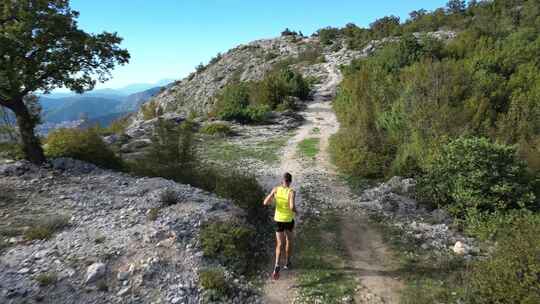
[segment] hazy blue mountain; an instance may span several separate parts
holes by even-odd
[[[76,97],[71,97],[56,99],[57,102],[51,102],[51,100],[46,100],[42,102],[43,108],[43,121],[48,122],[59,123],[65,121],[77,120],[83,117],[90,119],[92,119],[114,113],[116,108],[121,102],[121,100],[103,98],[99,97],[93,97],[80,96]]]
[[[152,84],[150,83],[139,83],[131,84],[120,88],[110,89],[112,88],[99,89],[83,93],[84,94],[78,94],[71,92],[56,92],[42,96],[49,98],[62,98],[79,96],[92,97],[97,97],[111,99],[123,99],[127,96],[148,90],[158,87],[162,87],[167,85],[175,81],[171,79],[164,79]]]
[[[156,95],[161,91],[163,87],[155,87],[150,89],[140,92],[129,95],[117,106],[116,111],[119,112],[133,112],[138,110],[141,104],[142,104],[146,101],[152,97]]]

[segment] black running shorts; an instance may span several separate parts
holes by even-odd
[[[294,220],[290,222],[275,222],[276,224],[276,232],[282,232],[286,230],[288,231],[292,231],[294,228],[294,224],[295,226]]]

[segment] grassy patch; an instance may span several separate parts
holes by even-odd
[[[201,270],[199,274],[201,285],[205,290],[211,291],[210,299],[214,300],[218,300],[223,298],[227,296],[230,292],[230,288],[225,277],[224,271],[219,268],[211,268],[209,269]]]
[[[158,209],[160,208],[150,208],[147,213],[147,220],[151,221],[155,221],[158,218],[160,210]]]
[[[321,132],[320,128],[316,127],[314,127],[313,129],[312,127],[311,134],[317,135],[320,134],[320,130]]]
[[[304,223],[302,227],[302,233],[299,235],[297,243],[298,248],[298,256],[294,259],[298,265],[299,273],[297,278],[301,303],[341,303],[342,298],[348,296],[353,296],[356,283],[353,276],[346,271],[346,262],[344,249],[340,244],[341,239],[339,229],[336,224],[339,218],[332,214],[328,214],[323,218],[310,220]]]
[[[49,286],[55,284],[57,280],[57,275],[54,273],[42,273],[36,277],[36,280],[40,286],[44,287],[45,286]]]
[[[309,138],[302,140],[298,145],[298,151],[301,156],[305,158],[315,158],[319,151],[319,147],[320,139],[318,138]]]
[[[202,127],[200,131],[201,133],[214,136],[219,136],[224,137],[232,134],[233,133],[231,128],[228,124],[222,123],[211,123]]]
[[[69,221],[68,217],[62,216],[51,216],[44,218],[40,219],[33,223],[29,229],[25,231],[24,235],[25,239],[29,240],[48,239],[56,232],[62,229],[68,225]]]
[[[203,143],[203,148],[201,152],[206,160],[222,163],[227,163],[239,161],[245,159],[253,159],[270,164],[276,163],[280,158],[278,153],[286,143],[288,139],[287,137],[282,137],[278,138],[273,138],[250,145],[243,145],[233,144],[225,140],[217,140],[210,142]]]

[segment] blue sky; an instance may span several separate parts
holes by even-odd
[[[218,52],[224,52],[236,45],[258,39],[276,37],[286,27],[309,35],[320,28],[328,26],[342,26],[350,22],[363,26],[367,26],[376,19],[388,15],[396,15],[406,19],[410,11],[422,8],[429,10],[444,6],[447,0],[382,0],[376,1],[340,0],[206,0],[71,0],[71,7],[80,12],[79,26],[88,32],[115,31],[124,39],[122,46],[130,51],[132,58],[128,65],[116,68],[113,72],[113,79],[106,83],[98,86],[116,88],[132,83],[153,83],[165,78],[180,79],[189,74],[199,62],[205,63]]]

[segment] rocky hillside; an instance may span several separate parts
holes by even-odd
[[[333,58],[336,65],[347,64],[354,58],[361,56],[363,52],[348,50],[341,45],[329,46],[322,46],[317,37],[284,36],[279,38],[258,40],[232,49],[223,54],[219,54],[206,66],[201,66],[189,76],[177,82],[158,95],[154,99],[165,112],[173,112],[185,114],[195,113],[206,114],[211,108],[213,104],[213,97],[228,83],[234,79],[242,81],[252,81],[259,80],[278,63],[288,60],[292,63],[292,67],[300,71],[306,76],[312,76],[323,78],[327,76],[327,72],[324,66],[324,61]]]
[[[136,178],[120,173],[99,169],[92,165],[69,159],[56,159],[47,167],[37,167],[23,161],[0,166],[0,303],[197,303],[202,298],[198,272],[210,262],[203,257],[200,240],[201,227],[208,221],[242,219],[242,211],[227,201],[195,188],[159,178]],[[237,288],[237,303],[255,303],[252,290],[241,278],[228,277]],[[164,192],[172,193],[168,199],[169,203],[164,202]]]

